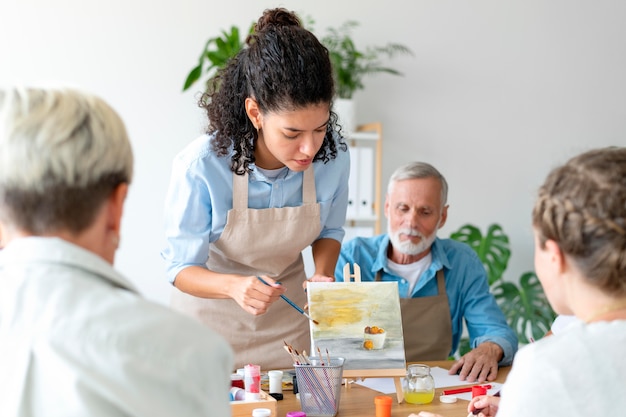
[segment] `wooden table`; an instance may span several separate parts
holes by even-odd
[[[451,387],[435,389],[435,398],[431,404],[421,405],[404,403],[398,404],[395,393],[391,394],[383,394],[357,384],[350,384],[349,388],[343,387],[341,393],[338,417],[375,417],[374,397],[378,395],[389,395],[394,399],[392,407],[391,417],[406,417],[410,414],[425,411],[434,412],[446,417],[466,417],[468,401],[459,399],[456,403],[450,404],[440,403],[439,397],[444,389],[450,389]],[[300,410],[299,401],[291,391],[284,391],[284,399],[277,403],[277,417],[284,417],[287,412]],[[429,361],[423,363],[433,367],[450,368],[454,361]],[[503,383],[511,367],[504,367],[499,370],[496,382]]]

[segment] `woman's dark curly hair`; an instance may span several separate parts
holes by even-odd
[[[199,100],[199,106],[206,110],[209,122],[206,133],[214,135],[213,150],[220,156],[228,155],[232,146],[234,152],[231,159],[231,170],[239,175],[250,171],[249,165],[255,161],[254,153],[257,132],[245,111],[245,99],[251,96],[255,99],[262,113],[299,109],[322,103],[331,104],[335,92],[331,64],[328,51],[311,32],[305,29],[297,15],[283,8],[265,10],[246,40],[246,46],[210,81],[206,91]],[[324,141],[313,160],[326,162],[337,157],[338,147],[335,136],[341,149],[346,150],[347,146],[340,137],[336,114],[331,110]]]

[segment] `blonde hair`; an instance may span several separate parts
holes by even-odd
[[[89,225],[101,205],[119,183],[131,183],[133,167],[133,156],[127,133],[122,120],[114,110],[100,98],[72,89],[14,88],[0,91],[0,214],[3,219],[24,230],[38,234],[64,228],[77,232]]]
[[[553,170],[539,190],[532,216],[533,225],[537,231],[540,245],[544,247],[547,240],[554,240],[566,256],[572,260],[588,281],[608,293],[619,295],[626,294],[626,148],[618,147],[610,147],[588,151],[571,159],[564,165]]]

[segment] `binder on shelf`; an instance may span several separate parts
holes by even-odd
[[[374,173],[374,149],[370,147],[364,146],[359,148],[358,153],[358,177],[357,184],[358,188],[357,195],[358,199],[357,216],[360,218],[370,218],[374,217],[373,203]]]
[[[358,195],[358,157],[359,149],[354,147],[349,147],[350,161],[350,167],[348,187],[349,187],[348,194],[348,204],[346,213],[346,217],[348,220],[353,219],[357,216]]]
[[[358,126],[357,131],[351,133],[345,137],[349,149],[350,161],[350,168],[348,186],[348,206],[346,212],[346,220],[345,227],[357,227],[371,228],[371,233],[380,233],[380,207],[381,189],[382,139],[382,126],[378,122]],[[357,232],[359,236],[368,235],[364,229]]]

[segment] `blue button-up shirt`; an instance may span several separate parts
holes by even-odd
[[[452,349],[450,356],[456,352],[463,330],[463,318],[466,322],[472,349],[486,341],[497,343],[505,353],[499,365],[507,365],[511,363],[518,346],[518,340],[513,330],[509,327],[503,314],[490,291],[484,267],[475,253],[468,245],[449,239],[436,239],[431,248],[432,262],[429,267],[420,277],[409,296],[410,283],[404,278],[397,276],[389,269],[387,253],[389,242],[389,236],[385,234],[367,238],[358,237],[344,244],[336,268],[335,277],[337,281],[343,281],[343,268],[346,263],[356,263],[361,267],[361,281],[374,281],[379,270],[383,281],[398,281],[400,297],[407,298],[427,297],[437,295],[437,287],[436,272],[443,267],[452,324]]]
[[[231,156],[218,157],[211,148],[211,137],[203,135],[184,148],[174,159],[170,183],[166,199],[164,216],[166,243],[162,256],[166,263],[168,280],[173,283],[176,276],[181,270],[191,266],[206,266],[209,250],[209,244],[218,240],[225,227],[228,212],[232,207],[233,174],[230,168]],[[343,227],[345,222],[348,197],[349,154],[338,149],[336,158],[325,163],[318,161],[314,163],[315,184],[318,202],[320,206],[322,229],[317,239],[330,238],[341,242],[345,233]],[[249,196],[248,207],[256,209],[302,206],[302,183],[303,173],[289,170],[275,179],[269,179],[252,164],[252,171],[249,178]]]

